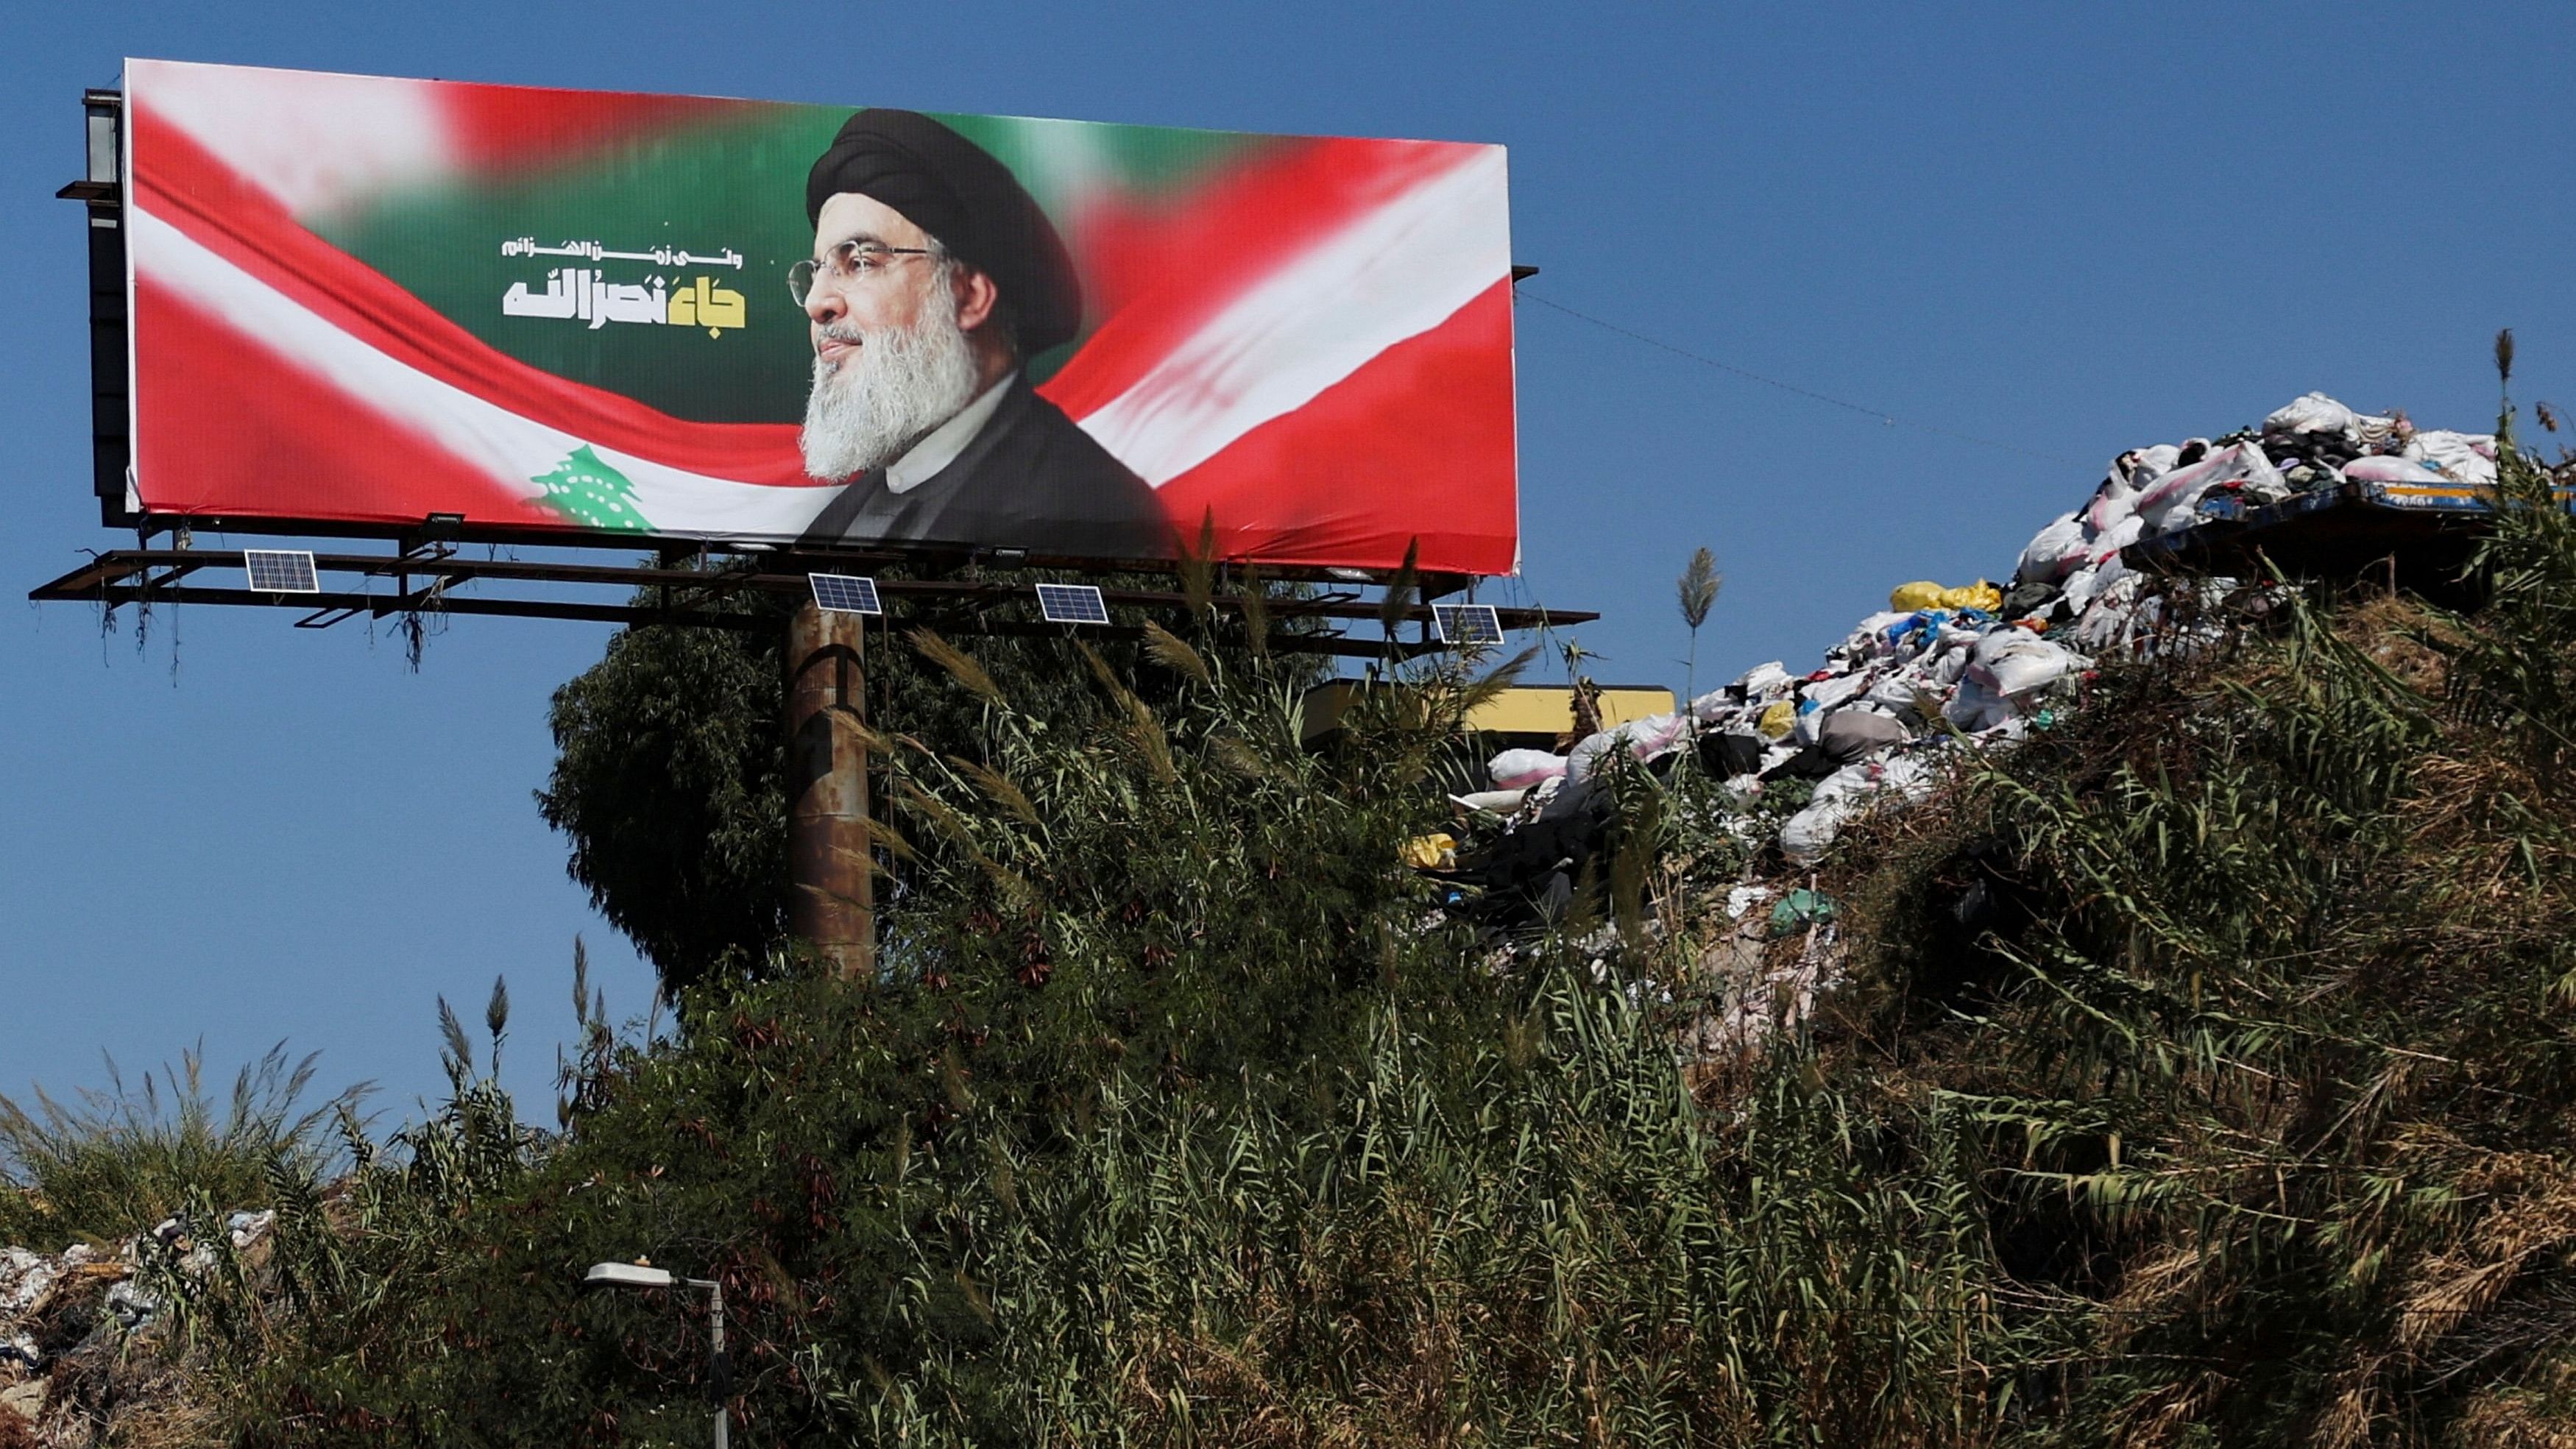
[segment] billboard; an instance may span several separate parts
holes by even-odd
[[[1503,574],[1518,562],[1506,161],[1500,146],[1249,134],[822,105],[555,90],[136,60],[125,69],[133,487],[148,514],[397,530],[460,513],[469,529],[752,543],[908,544],[1022,549],[1039,558],[1168,559],[1211,518],[1224,556],[1299,565],[1394,566],[1415,543],[1425,569]]]

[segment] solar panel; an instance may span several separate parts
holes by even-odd
[[[1101,591],[1097,586],[1040,583],[1035,586],[1045,619],[1055,623],[1107,625],[1110,621]]]
[[[874,578],[821,573],[811,573],[809,581],[816,604],[825,611],[881,616],[883,612]]]
[[[249,586],[254,591],[277,593],[320,593],[313,553],[307,551],[245,550],[243,555]]]
[[[1499,646],[1505,640],[1497,611],[1493,605],[1469,604],[1436,604],[1433,609],[1435,628],[1441,641],[1454,647]]]

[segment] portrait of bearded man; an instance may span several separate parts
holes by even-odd
[[[1068,252],[1052,223],[1006,166],[956,131],[919,113],[871,107],[852,116],[808,173],[807,212],[815,231],[812,258],[791,270],[791,286],[807,316],[816,356],[801,442],[806,472],[821,480],[847,480],[804,532],[807,542],[894,541],[1021,548],[1029,552],[1139,560],[1171,557],[1175,536],[1152,489],[1029,385],[1027,359],[1074,339],[1081,324],[1081,288]]]

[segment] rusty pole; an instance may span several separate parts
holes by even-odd
[[[852,726],[864,724],[862,618],[856,614],[822,611],[811,600],[802,603],[789,623],[786,696],[789,904],[791,934],[806,942],[845,979],[867,978],[873,971],[873,904],[864,737]]]

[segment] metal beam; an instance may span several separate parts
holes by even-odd
[[[445,548],[401,554],[316,554],[316,571],[387,580],[400,592],[393,597],[356,591],[284,596],[176,582],[209,569],[242,567],[242,553],[233,550],[139,549],[110,551],[30,592],[37,601],[86,601],[114,606],[142,602],[355,609],[378,616],[433,606],[453,614],[552,618],[627,624],[655,623],[745,629],[768,626],[758,619],[709,606],[746,593],[804,597],[811,591],[806,572],[774,567],[804,561],[791,556],[760,558],[760,567],[732,570],[465,558]],[[1028,598],[1029,584],[972,579],[880,579],[879,592],[890,600],[929,606],[959,632],[1046,633],[1060,627],[980,618],[992,606]],[[1340,589],[1310,596],[1267,599],[1263,609],[1275,620],[1312,619],[1372,624],[1386,618],[1383,605]],[[592,603],[553,598],[480,597],[456,592],[469,581],[660,591],[656,603]],[[1503,608],[1497,614],[1508,631],[1569,625],[1597,619],[1595,612]],[[1188,595],[1176,590],[1104,589],[1104,601],[1117,606],[1178,612],[1188,608]],[[1388,647],[1375,641],[1281,636],[1278,647],[1369,657]],[[1416,599],[1395,612],[1398,622],[1428,624],[1431,604]],[[1207,601],[1220,610],[1243,613],[1243,596],[1218,592]],[[1424,652],[1418,645],[1397,645],[1398,653]],[[1111,629],[1104,637],[1126,637],[1135,631]]]

